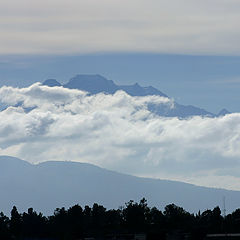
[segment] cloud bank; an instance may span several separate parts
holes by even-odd
[[[121,91],[111,95],[99,94],[90,96],[85,92],[57,87],[48,87],[37,83],[27,88],[0,87],[0,105],[2,109],[0,113],[0,154],[15,156],[31,162],[38,162],[50,160],[89,162],[107,168],[135,175],[180,180],[207,186],[214,186],[240,190],[240,114],[236,113],[217,118],[195,117],[186,119],[168,118],[157,116],[148,111],[147,105],[153,102],[171,107],[172,103],[170,99],[157,96],[137,97],[132,97]]]
[[[236,0],[219,0],[203,1],[185,0],[181,1],[153,0],[100,0],[68,0],[47,0],[37,1],[24,0],[20,1],[14,0],[5,1],[0,0],[0,54],[76,54],[102,52],[117,52],[121,51],[132,52],[150,52],[192,54],[221,54],[240,55],[239,42],[240,38],[239,25],[240,18],[239,14],[240,8],[240,2]]]

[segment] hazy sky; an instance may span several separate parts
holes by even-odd
[[[101,0],[44,0],[40,1],[24,0],[12,0],[6,1],[0,0],[0,54],[6,54],[27,53],[48,54],[59,53],[74,54],[117,51],[175,53],[185,54],[240,55],[240,40],[239,21],[240,2],[236,0],[211,0],[205,1],[183,0]]]

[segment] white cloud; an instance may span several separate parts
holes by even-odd
[[[240,48],[238,43],[240,39],[239,26],[240,16],[239,18],[240,4],[238,0],[221,0],[201,1],[185,0],[181,1],[175,0],[170,1],[164,0],[100,0],[71,0],[67,1],[61,0],[44,0],[39,2],[27,0],[20,1],[14,0],[5,1],[0,0],[0,53],[5,54],[14,53],[34,53],[47,54],[51,53],[64,54],[118,51],[142,51],[176,53],[215,54],[240,54]]]
[[[31,162],[37,162],[49,160],[67,160],[89,162],[108,168],[137,175],[182,180],[203,185],[232,188],[240,190],[240,114],[236,113],[217,118],[195,117],[187,119],[157,117],[148,111],[147,104],[151,102],[171,106],[172,102],[170,99],[156,96],[138,97],[132,97],[121,91],[113,95],[100,94],[89,96],[84,92],[57,87],[49,88],[38,83],[26,88],[0,87],[0,102],[10,107],[0,113],[0,154],[16,156]]]

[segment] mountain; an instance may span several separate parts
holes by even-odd
[[[169,98],[168,96],[157,89],[151,86],[145,87],[140,86],[138,83],[131,85],[117,85],[111,80],[109,80],[100,75],[86,75],[80,74],[70,79],[66,84],[62,85],[63,87],[71,89],[77,89],[81,90],[86,91],[90,94],[95,94],[103,92],[107,94],[113,94],[119,90],[125,91],[127,93],[132,96],[142,96],[155,95],[164,97]],[[194,116],[204,116],[215,117],[216,115],[203,109],[190,105],[186,106],[178,103],[174,101],[172,106],[164,106],[161,104],[149,104],[148,109],[154,113],[161,116],[170,117],[175,117],[184,118]],[[51,80],[47,80],[42,84],[50,86],[59,86],[60,83],[55,80],[49,79]]]
[[[204,109],[196,107],[191,105],[187,105],[187,106],[179,104],[176,102],[172,103],[174,104],[173,107],[169,107],[166,105],[149,104],[148,109],[152,112],[158,115],[168,117],[172,117],[185,118],[193,116],[202,116],[215,117],[215,114],[212,113],[207,111]]]
[[[43,84],[44,85],[46,85],[50,87],[61,86],[61,84],[55,79],[48,79],[44,81]]]
[[[224,116],[228,114],[230,114],[230,112],[224,108],[225,109],[223,109],[216,115],[219,116]]]
[[[143,96],[152,95],[156,95],[164,97],[168,97],[167,95],[161,92],[157,89],[151,86],[146,87],[142,87],[137,83],[133,84],[135,85],[125,85],[119,86],[120,90],[122,90],[129,94],[129,95],[134,96]]]
[[[71,78],[69,82],[62,87],[64,87],[72,89],[78,89],[86,91],[90,93],[91,94],[96,94],[102,92],[109,94],[114,94],[116,91],[121,90],[125,91],[127,93],[132,96],[138,96],[157,95],[167,97],[167,95],[166,95],[155,88],[151,86],[147,87],[142,87],[138,84],[121,86],[122,85],[116,85],[112,80],[108,80],[102,76],[100,75],[76,75],[75,77]]]
[[[45,162],[35,165],[29,163],[20,159],[7,156],[0,156],[0,190],[1,194],[0,203],[0,211],[4,211],[5,214],[9,214],[14,204],[21,211],[25,211],[30,207],[45,214],[52,214],[54,209],[58,207],[68,207],[78,203],[83,206],[86,205],[91,205],[95,202],[103,205],[108,208],[117,208],[123,205],[131,199],[137,201],[144,197],[148,200],[150,206],[155,206],[161,209],[169,203],[173,203],[184,208],[189,211],[195,212],[212,208],[218,205],[221,207],[223,196],[225,196],[227,203],[229,213],[230,212],[240,207],[240,192],[218,189],[202,187],[175,181],[161,180],[136,177],[107,170],[90,164],[73,162]]]
[[[114,94],[117,90],[119,90],[118,86],[112,81],[110,80],[108,80],[100,75],[76,75],[75,77],[71,78],[67,84],[66,84],[62,86],[67,88],[74,89],[78,89],[86,91],[90,93],[91,94],[96,94],[102,92],[110,94]]]

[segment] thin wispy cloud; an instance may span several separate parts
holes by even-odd
[[[35,84],[27,88],[0,87],[0,102],[4,110],[0,112],[0,154],[16,156],[31,162],[39,162],[49,160],[76,161],[92,163],[107,168],[136,175],[181,180],[208,186],[214,186],[240,190],[240,114],[236,113],[217,118],[199,117],[194,117],[186,119],[168,118],[157,116],[148,111],[147,105],[151,102],[172,106],[172,100],[158,96],[132,97],[120,91],[112,95],[99,94],[90,96],[80,90],[72,90],[59,87],[49,87]]]
[[[239,1],[212,0],[207,2],[188,0],[181,1],[175,0],[170,2],[165,0],[156,1],[152,0],[118,0],[114,1],[110,0],[82,0],[34,1],[26,0],[20,1],[14,0],[6,1],[0,0],[0,54],[76,54],[98,52],[115,52],[124,51],[139,52],[199,54],[217,54],[240,55],[239,41],[240,37],[239,26],[240,16],[239,18],[240,5]]]

